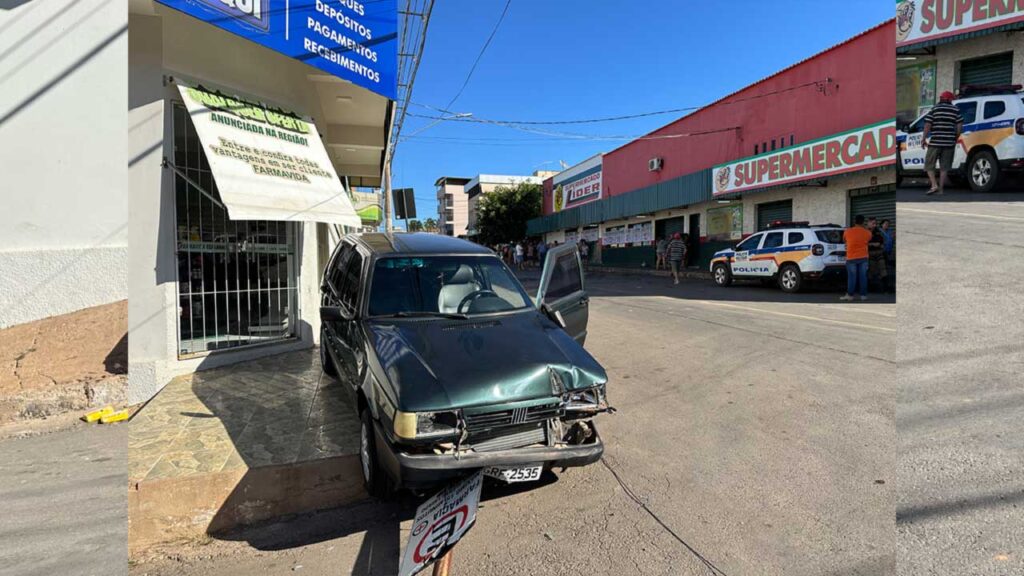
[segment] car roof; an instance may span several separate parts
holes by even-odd
[[[491,250],[478,244],[462,239],[431,233],[363,233],[350,235],[354,242],[362,246],[376,256],[382,256],[402,254],[492,254]]]

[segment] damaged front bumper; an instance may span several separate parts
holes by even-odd
[[[544,465],[545,469],[577,467],[591,464],[599,460],[603,453],[603,444],[592,421],[586,421],[587,433],[581,436],[578,443],[562,443],[521,447],[504,450],[485,452],[466,450],[453,454],[413,453],[387,443],[379,423],[375,423],[377,453],[381,464],[398,487],[416,490],[430,488],[465,475],[476,470],[492,466],[513,466]]]

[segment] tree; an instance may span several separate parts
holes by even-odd
[[[475,240],[486,245],[519,241],[526,237],[526,221],[541,216],[542,200],[542,188],[540,184],[520,183],[512,187],[501,186],[491,192],[482,194],[477,202],[477,226],[479,237]]]
[[[423,228],[426,232],[430,232],[434,233],[438,232],[438,224],[434,218],[427,218],[423,223]]]
[[[409,220],[407,226],[408,232],[420,232],[424,230],[423,223],[417,219],[412,219],[414,220]]]

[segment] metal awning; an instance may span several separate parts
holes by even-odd
[[[314,124],[309,119],[264,104],[253,98],[242,95],[217,92],[179,83],[181,95],[191,117],[202,145],[221,199],[231,220],[312,221],[359,227],[361,222],[335,169]]]

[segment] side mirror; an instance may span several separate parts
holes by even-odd
[[[321,321],[343,321],[352,320],[354,317],[348,310],[342,307],[330,306],[320,306],[320,315]]]

